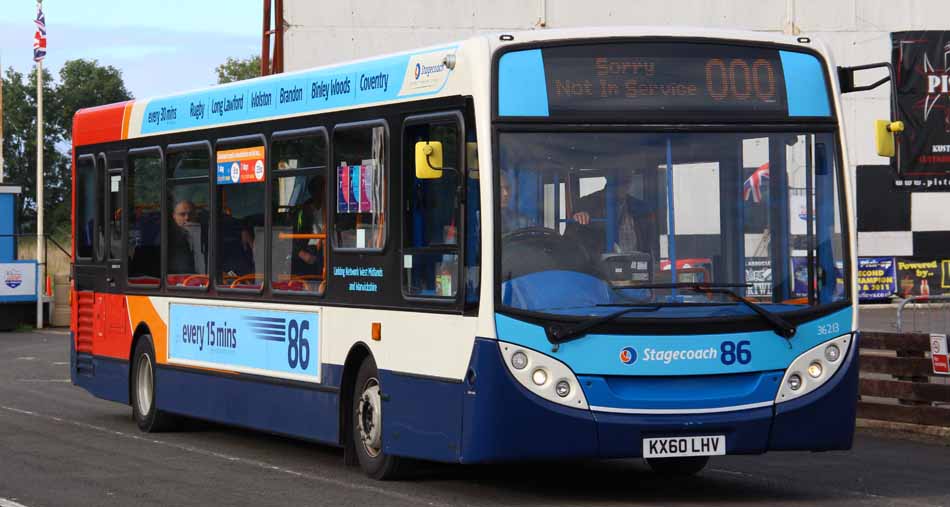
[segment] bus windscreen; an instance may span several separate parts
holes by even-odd
[[[604,116],[616,117],[636,113],[641,117],[676,115],[737,119],[780,119],[792,116],[830,116],[827,85],[822,66],[817,58],[807,53],[791,52],[768,47],[678,42],[632,42],[557,46],[505,53],[499,60],[498,104],[500,116],[547,116],[565,118]]]

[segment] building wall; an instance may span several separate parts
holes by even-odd
[[[478,33],[598,25],[691,25],[806,34],[821,39],[829,46],[838,65],[853,65],[890,60],[890,32],[921,29],[950,30],[950,0],[672,0],[665,2],[630,0],[285,0],[285,17],[288,25],[285,42],[285,67],[288,71],[461,39]],[[909,229],[878,231],[871,222],[859,232],[859,254],[913,255],[915,227],[929,232],[950,230],[950,193],[912,193],[904,209],[893,209],[893,213],[908,215]],[[845,96],[844,103],[852,176],[858,166],[883,166],[889,160],[876,156],[873,135],[873,120],[889,118],[889,85],[873,91]],[[859,206],[879,206],[879,195],[859,195]],[[865,185],[876,192],[888,192],[887,185]],[[868,75],[868,82],[878,78],[878,74]],[[879,214],[889,214],[891,210],[878,210]],[[950,257],[950,239],[945,248]]]

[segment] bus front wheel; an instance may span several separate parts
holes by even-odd
[[[664,458],[652,459],[646,459],[647,463],[655,473],[668,476],[690,476],[698,474],[707,464],[709,460],[709,456],[699,456],[695,457]]]
[[[377,367],[372,357],[367,357],[363,361],[358,371],[353,393],[351,410],[352,418],[352,438],[360,466],[369,477],[380,480],[396,479],[400,465],[400,457],[385,454],[382,450],[382,398]]]
[[[141,337],[135,348],[132,359],[131,386],[130,399],[133,411],[133,416],[139,428],[145,432],[159,432],[173,429],[176,423],[176,418],[172,415],[157,409],[155,398],[155,355],[150,336],[146,335]]]

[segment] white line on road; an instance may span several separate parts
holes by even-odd
[[[0,507],[26,507],[25,505],[18,503],[17,502],[0,497]]]
[[[105,427],[84,423],[13,407],[0,405],[0,409],[15,413],[75,426],[81,428],[172,448],[187,452],[216,458],[234,463],[238,463],[262,469],[308,479],[332,485],[381,495],[408,502],[433,506],[446,506],[450,505],[365,484],[360,484],[319,476],[282,467],[265,462],[241,457],[204,449],[187,445],[173,443],[114,430]],[[0,501],[0,507],[25,507],[18,504],[4,505]]]
[[[29,383],[69,383],[72,381],[69,379],[16,379],[16,382]]]

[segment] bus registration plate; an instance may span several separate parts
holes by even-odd
[[[649,438],[643,439],[643,458],[649,458],[680,457],[726,455],[726,440],[724,435],[708,436],[671,437],[661,438]]]

